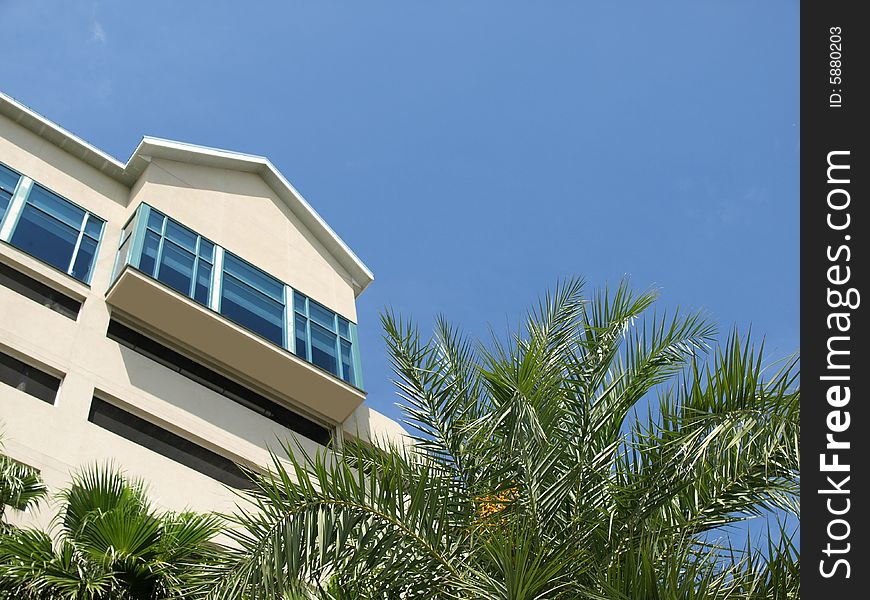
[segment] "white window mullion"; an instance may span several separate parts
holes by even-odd
[[[295,354],[295,333],[294,329],[295,325],[295,315],[293,303],[293,291],[291,287],[285,284],[284,289],[285,303],[286,339],[285,348]]]
[[[77,254],[79,250],[84,232],[85,226],[88,219],[88,213],[86,211],[80,224],[78,237],[75,246],[66,272],[69,274],[72,272],[73,266],[75,262]]]
[[[15,225],[16,224],[23,209],[25,201],[33,185],[33,180],[26,176],[22,176],[19,181],[18,185],[11,199],[3,225],[0,231],[0,241],[9,242]]]
[[[212,273],[211,290],[209,306],[214,311],[219,312],[221,289],[221,284],[223,268],[224,250],[221,246],[215,245],[214,250],[214,259]]]

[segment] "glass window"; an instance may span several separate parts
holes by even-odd
[[[208,305],[210,295],[211,279],[212,266],[206,262],[201,261],[198,266],[196,284],[194,292],[194,299],[198,302],[204,305]]]
[[[0,285],[12,290],[73,320],[77,318],[81,303],[6,265],[0,262]]]
[[[220,312],[242,326],[254,332],[259,334],[280,346],[284,347],[284,304],[275,301],[251,286],[234,277],[225,271],[223,279],[220,308]]]
[[[307,311],[306,302],[307,298],[298,293],[294,293],[294,307],[296,311],[302,314],[307,316]]]
[[[244,282],[258,291],[267,295],[283,304],[284,288],[282,283],[259,269],[249,264],[230,253],[226,253],[224,259],[224,271],[232,275],[239,280]]]
[[[185,295],[190,295],[195,259],[194,255],[168,240],[164,240],[157,276],[158,280]]]
[[[10,241],[16,247],[78,279],[87,283],[90,278],[98,245],[103,229],[104,221],[90,214],[66,200],[35,184],[27,197]]]
[[[92,215],[89,215],[85,227],[85,234],[96,240],[99,240],[101,236],[103,227],[104,224],[102,220],[96,218]]]
[[[148,210],[148,217],[139,262],[139,270],[157,279],[170,287],[205,306],[209,305],[213,274],[214,244],[200,236],[192,230],[178,223],[147,205],[143,205],[142,210]]]
[[[155,270],[160,243],[160,237],[152,231],[146,231],[143,244],[143,248],[139,263],[139,269],[143,272],[151,276],[155,276]]]
[[[211,263],[214,259],[214,245],[209,241],[205,239],[200,237],[199,244],[199,256],[203,259]]]
[[[310,360],[308,354],[308,346],[307,341],[308,337],[307,330],[307,318],[298,314],[295,317],[294,331],[295,329],[295,354],[306,360]]]
[[[147,226],[150,230],[151,229],[157,233],[162,234],[163,232],[163,225],[166,217],[159,212],[153,209],[150,209],[149,214]]]
[[[70,274],[74,277],[82,281],[88,281],[90,277],[95,255],[97,250],[97,241],[87,236],[82,236],[78,251]]]
[[[195,232],[144,204],[142,208],[148,215],[139,261],[139,269],[205,306],[216,308],[221,314],[248,330],[285,349],[291,348],[297,356],[355,385],[359,378],[356,352],[352,340],[353,326],[349,320],[300,293],[289,290],[283,282],[236,256],[219,248]],[[214,261],[220,250],[221,266],[216,269]],[[287,314],[287,303],[293,301],[292,315]],[[293,332],[288,334],[289,318],[293,318]]]
[[[100,399],[94,396],[88,419],[94,424],[225,484],[237,488],[250,488],[252,484],[243,471],[230,460],[214,452]]]
[[[5,190],[0,189],[0,222],[1,224],[8,208],[9,204],[11,200],[11,194],[6,194]]]
[[[338,363],[336,355],[336,335],[313,323],[310,325],[311,341],[311,362],[316,365],[334,374],[338,374]]]
[[[59,379],[4,353],[0,353],[0,383],[8,385],[50,404],[53,404],[60,384]]]
[[[192,253],[196,252],[197,234],[173,221],[171,219],[166,223],[165,237],[179,245]]]
[[[0,164],[0,221],[1,223],[11,201],[11,198],[17,186],[20,179],[20,175],[4,166]]]
[[[342,379],[349,383],[353,384],[355,380],[353,371],[352,360],[351,343],[343,339],[340,342],[342,373]]]
[[[356,385],[353,363],[353,348],[351,338],[351,325],[349,321],[323,306],[299,293],[294,291],[295,329],[295,353],[302,358],[340,377],[352,385]]]
[[[349,321],[339,316],[338,318],[339,334],[346,339],[350,339],[350,334]]]
[[[127,264],[129,248],[131,244],[133,224],[128,222],[128,223],[122,231],[121,234],[121,243],[118,250],[113,267],[112,276],[112,282],[114,282],[123,266]]]
[[[79,234],[78,230],[58,220],[29,204],[24,207],[10,242],[20,249],[66,272],[69,267]]]
[[[334,332],[336,327],[335,324],[335,313],[324,308],[313,301],[309,301],[309,315],[312,320],[313,321]]]
[[[29,194],[27,199],[27,203],[37,207],[55,218],[68,225],[77,229],[81,229],[85,214],[84,210],[63,199],[44,188],[38,185],[34,185]]]

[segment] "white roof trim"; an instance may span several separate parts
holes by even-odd
[[[147,136],[144,136],[126,163],[123,163],[0,91],[0,113],[56,145],[107,175],[130,187],[138,180],[151,157],[161,158],[259,174],[351,276],[357,297],[373,281],[374,276],[368,268],[270,161],[265,157]]]

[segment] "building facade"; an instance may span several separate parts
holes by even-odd
[[[366,406],[356,325],[356,300],[374,276],[266,158],[145,137],[124,164],[5,95],[0,95],[0,416],[5,454],[40,470],[49,488],[60,489],[80,466],[110,461],[149,484],[150,496],[165,509],[231,510],[235,498],[230,488],[246,485],[237,463],[255,468],[269,464],[269,449],[288,439],[307,453],[317,452],[333,439],[402,437],[402,427]]]

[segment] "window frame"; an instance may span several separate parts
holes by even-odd
[[[21,184],[23,176],[20,172],[0,162],[0,170],[4,170],[8,171],[14,175],[17,175],[17,180],[11,190],[7,190],[1,187],[0,190],[9,193],[9,204],[3,209],[3,213],[0,216],[0,229],[7,215],[12,207],[15,196]]]
[[[240,257],[224,249],[219,276],[219,294],[215,304],[215,310],[222,316],[243,327],[248,331],[265,339],[272,343],[276,343],[272,339],[239,323],[223,312],[222,308],[224,297],[224,283],[227,276],[239,284],[252,290],[256,293],[281,306],[281,317],[282,341],[280,345],[283,349],[287,349],[289,330],[287,316],[287,286],[275,277]],[[237,260],[243,265],[260,273],[280,285],[283,299],[279,300],[272,295],[227,270],[227,257],[231,260]]]
[[[107,220],[73,201],[0,162],[1,166],[14,173],[18,173],[19,179],[10,198],[10,202],[0,220],[0,238],[4,242],[44,264],[90,287],[95,270],[98,257],[106,231]],[[33,254],[13,241],[27,207],[44,217],[74,231],[75,226],[32,201],[31,197],[37,187],[52,199],[67,204],[84,213],[79,223],[71,255],[65,268]],[[93,254],[89,262],[87,275],[84,279],[73,274],[84,237],[95,242]],[[101,224],[96,238],[85,230],[92,217]]]
[[[355,359],[356,345],[354,338],[355,327],[352,322],[324,305],[294,289],[293,298],[294,330],[296,315],[304,319],[305,323],[304,339],[306,347],[306,356],[302,356],[293,350],[294,354],[319,368],[331,373],[346,383],[358,387],[357,380],[359,369]],[[335,336],[334,349],[337,369],[335,373],[313,363],[312,324],[317,326]],[[311,317],[311,309],[312,303],[319,309],[330,313],[332,317],[332,330],[328,329],[323,323]],[[341,352],[341,345],[342,339],[349,344],[351,358],[349,374],[344,373],[344,363]],[[342,321],[347,322],[347,335],[342,333]],[[297,307],[297,298],[302,299],[302,311]]]
[[[197,232],[149,205],[142,203],[134,214],[124,227],[118,249],[119,253],[127,241],[132,240],[127,250],[127,257],[118,263],[118,273],[124,264],[130,264],[143,273],[191,299],[198,304],[207,307],[211,307],[213,291],[212,287],[213,275],[209,277],[208,296],[204,303],[195,298],[200,263],[205,262],[214,272],[214,249],[217,245]],[[193,265],[191,269],[191,280],[186,293],[176,289],[160,278],[160,271],[167,241],[182,251],[193,255]],[[155,254],[153,271],[149,273],[141,268],[141,258],[144,251],[144,241],[149,231],[159,236],[157,250]],[[181,244],[167,236],[167,231],[170,221],[175,225],[191,233],[196,239],[193,252]],[[141,242],[135,257],[135,264],[130,262],[130,255],[133,250],[137,229],[141,229]],[[202,255],[201,249],[203,240],[212,246],[212,256],[210,261]],[[152,227],[150,221],[152,215],[159,215],[162,219],[159,231]],[[135,219],[142,226],[132,228],[127,235],[124,234]]]
[[[293,354],[313,366],[360,390],[364,390],[356,323],[302,293],[278,278],[145,202],[141,202],[136,208],[121,233],[112,281],[113,286],[123,268],[127,265],[194,301],[263,340]],[[251,291],[282,308],[280,317],[282,333],[280,342],[248,326],[223,312],[224,286],[227,276],[240,287]],[[197,236],[196,249],[191,282],[188,293],[184,294],[159,278],[159,265],[163,258],[167,228],[170,221]],[[331,316],[330,333],[335,336],[333,351],[336,363],[335,372],[312,363],[310,302]],[[197,276],[202,263],[210,265],[211,269],[207,303],[203,303],[195,297]],[[142,261],[146,253],[146,245],[152,237],[158,239],[153,257],[147,258],[155,261],[150,273],[143,268]],[[300,329],[306,352],[301,354],[296,350],[297,318],[304,320],[304,332]],[[269,287],[261,288],[255,279],[249,280],[243,272],[249,269],[254,277],[262,277],[269,282]],[[342,343],[350,345],[349,370],[342,359]],[[202,256],[203,242],[212,245],[211,260]],[[151,223],[153,213],[160,216],[159,232]],[[304,310],[297,310],[294,303],[297,296],[304,300]],[[129,244],[125,256],[120,256],[125,243]],[[233,263],[238,263],[238,268],[233,270]]]

